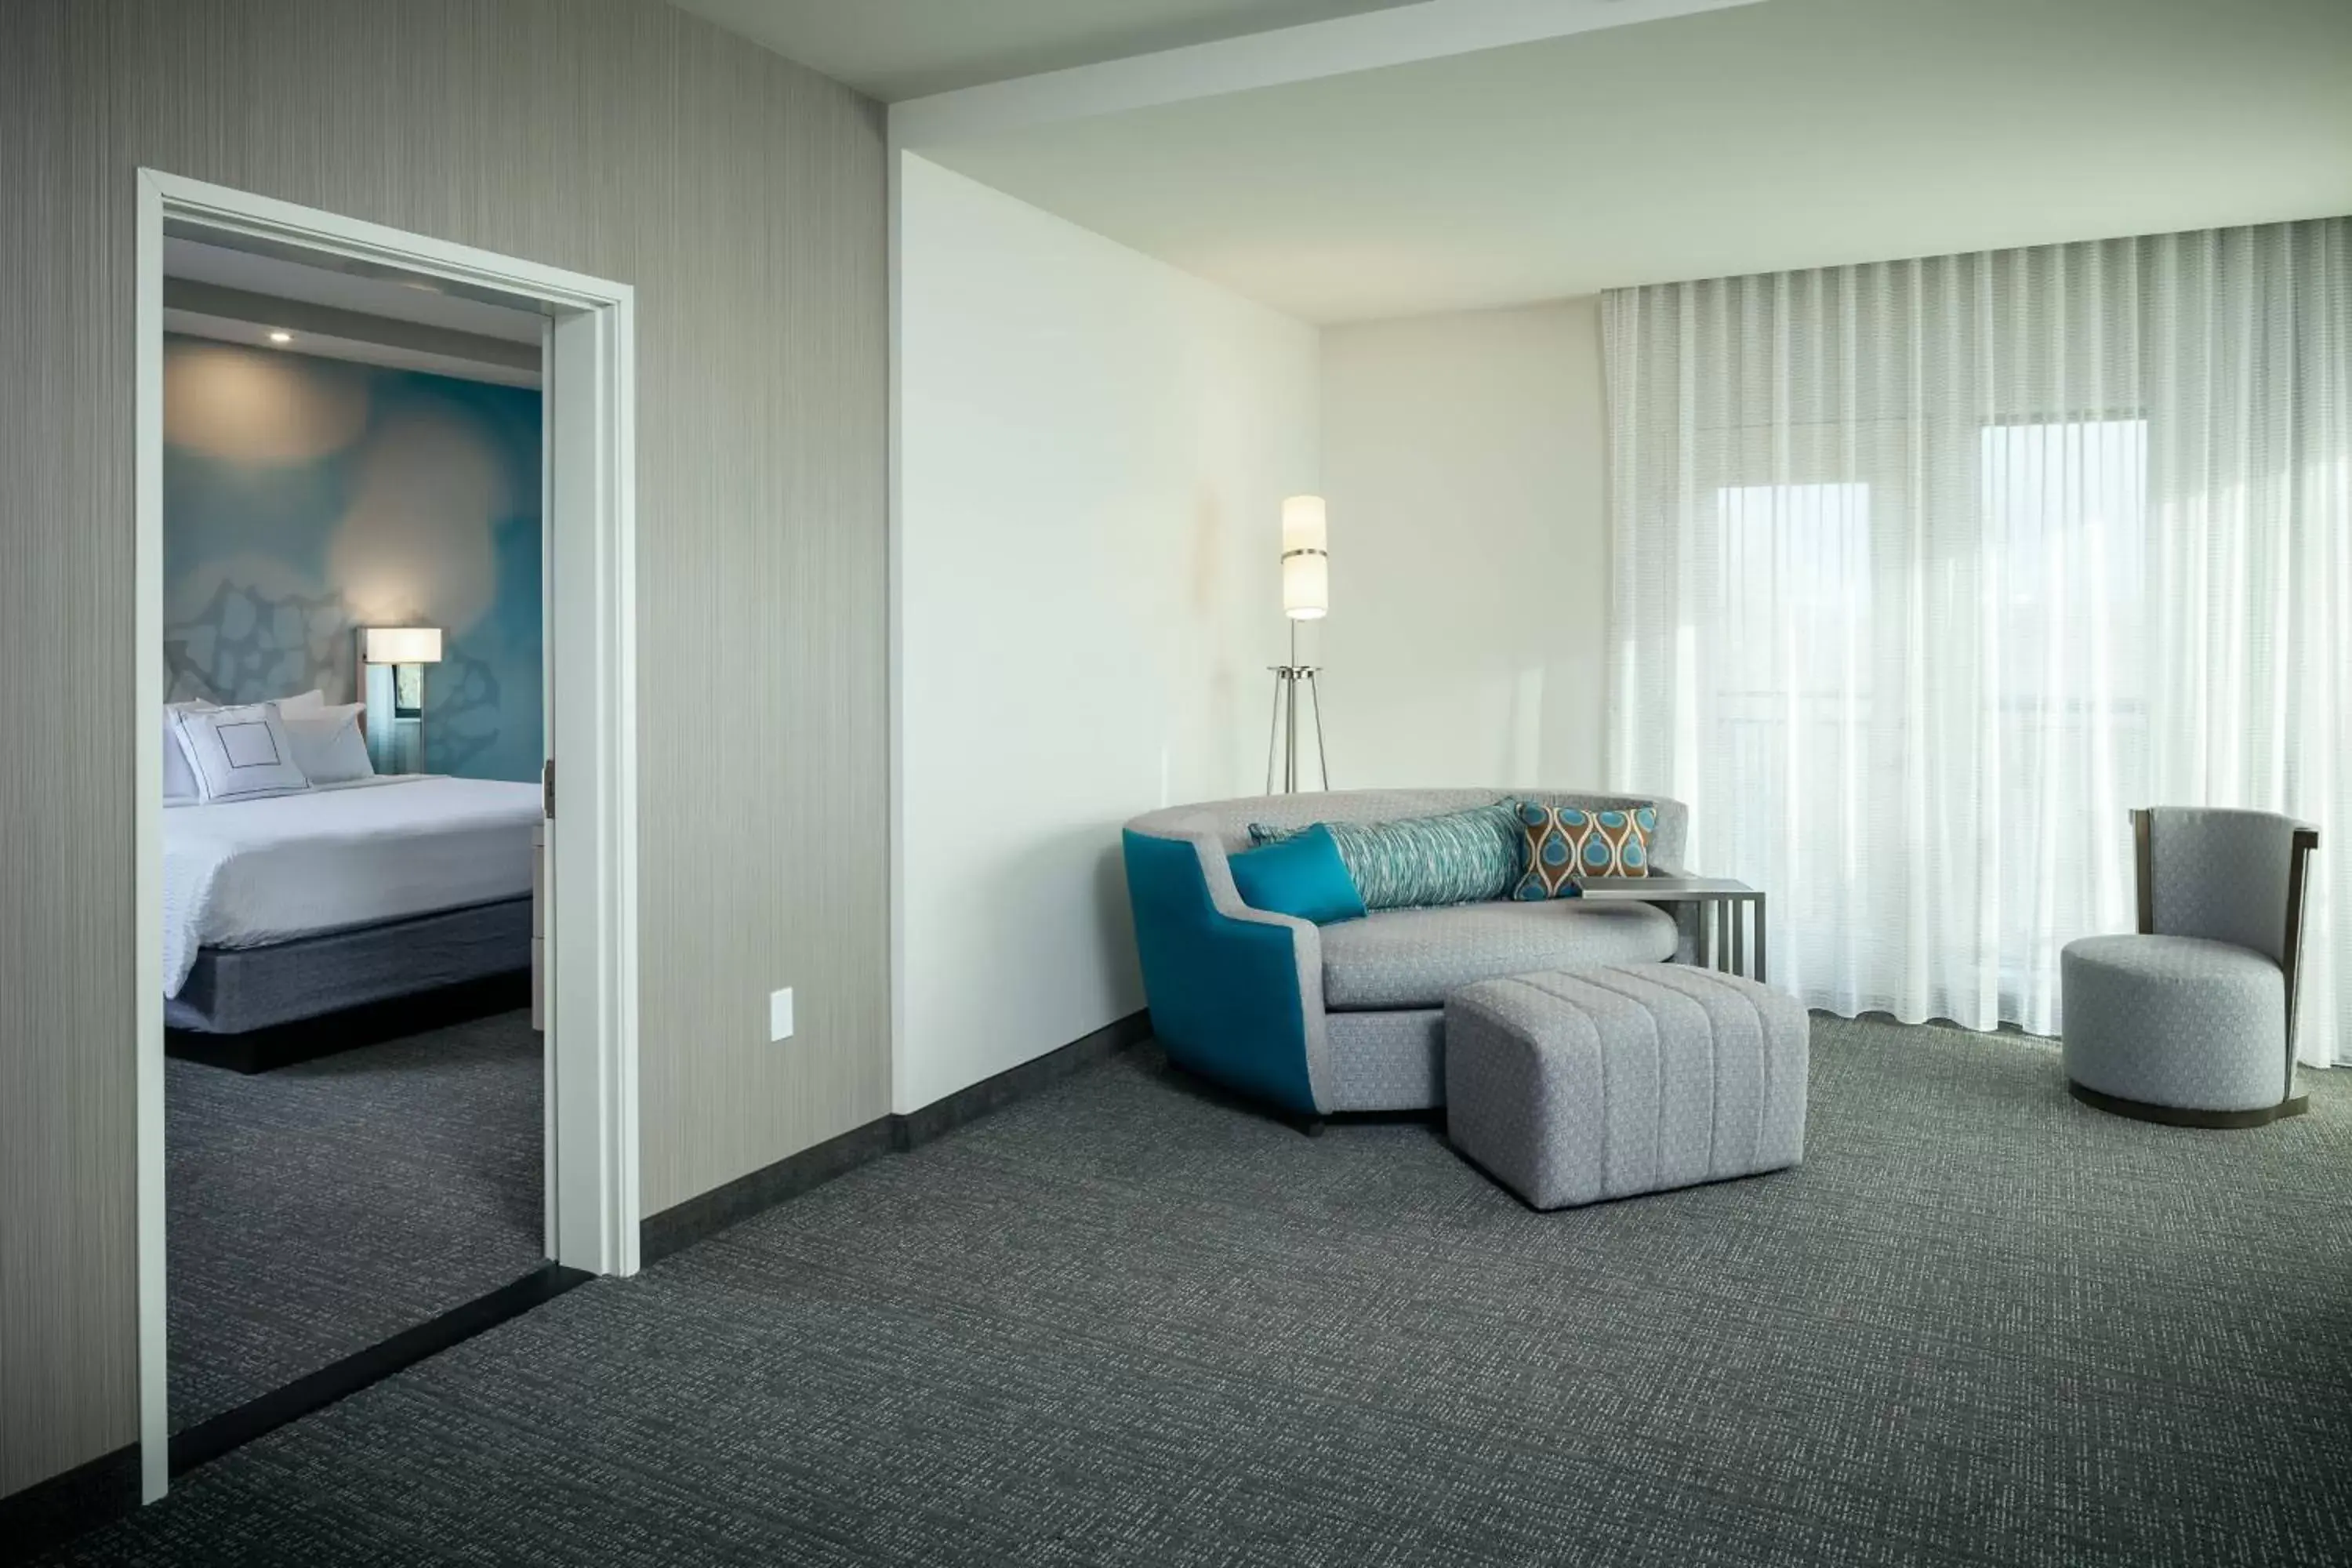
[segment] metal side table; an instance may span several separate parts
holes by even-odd
[[[1590,900],[1699,904],[1697,964],[1763,983],[1767,980],[1766,951],[1767,927],[1764,892],[1735,879],[1681,876],[1654,877],[1595,877],[1581,881],[1582,897]]]

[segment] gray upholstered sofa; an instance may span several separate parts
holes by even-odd
[[[1505,796],[1598,810],[1654,805],[1657,814],[1650,857],[1656,875],[1680,872],[1687,811],[1673,799],[1570,792],[1450,789],[1348,792],[1253,797],[1170,808],[1133,819],[1123,835],[1129,888],[1155,1036],[1174,1061],[1297,1115],[1433,1108],[1444,1103],[1443,1024],[1446,994],[1475,981],[1534,971],[1568,971],[1689,956],[1676,916],[1654,904],[1496,901],[1444,908],[1375,911],[1364,919],[1322,926],[1245,906],[1237,894],[1225,857],[1249,847],[1248,826],[1397,819],[1490,803]]]

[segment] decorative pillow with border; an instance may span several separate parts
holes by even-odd
[[[204,799],[208,802],[307,791],[310,783],[297,761],[275,703],[261,703],[202,711],[175,711],[173,715],[176,738]]]
[[[204,798],[201,787],[190,767],[179,743],[174,715],[178,711],[208,711],[216,710],[217,704],[200,699],[165,704],[163,715],[162,755],[164,800],[168,803],[200,803]]]
[[[1649,846],[1657,823],[1654,807],[1591,810],[1519,802],[1515,812],[1525,834],[1524,870],[1511,895],[1524,902],[1580,896],[1581,879],[1589,876],[1649,876]]]

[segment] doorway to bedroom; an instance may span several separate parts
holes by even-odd
[[[629,292],[625,288],[142,171],[140,571],[146,798],[141,819],[141,1218],[142,1459],[150,1499],[175,1474],[588,1278],[635,1269],[633,840],[630,820]],[[560,738],[569,764],[560,804],[553,761]]]
[[[170,1398],[173,1433],[183,1435],[531,1274],[546,1262],[542,1042],[532,1004],[544,749],[541,315],[207,239],[167,235],[164,243],[163,607],[165,1103]]]

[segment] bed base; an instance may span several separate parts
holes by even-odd
[[[249,1073],[530,1005],[531,900],[526,897],[251,949],[202,951],[179,994],[165,1003],[167,1055]]]
[[[165,1051],[172,1058],[251,1075],[349,1050],[530,1006],[531,988],[529,971],[524,970],[272,1026],[235,1035],[171,1028],[165,1030]]]

